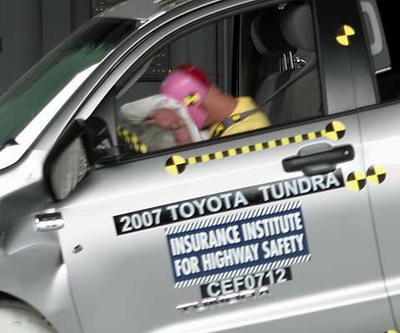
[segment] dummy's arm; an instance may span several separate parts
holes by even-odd
[[[190,133],[184,121],[179,117],[175,111],[169,109],[160,109],[153,112],[147,117],[147,123],[153,125],[159,126],[161,128],[172,131],[175,141],[176,145],[180,145],[185,144],[193,142],[192,141]]]

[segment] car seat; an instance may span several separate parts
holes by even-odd
[[[263,105],[268,99],[272,98],[271,101],[261,108],[269,117],[273,125],[291,122],[297,120],[319,116],[322,112],[319,80],[315,50],[314,32],[311,9],[308,4],[287,5],[280,15],[280,26],[281,32],[290,47],[282,56],[281,61],[280,72],[271,74],[264,78],[256,90],[255,99],[258,105]],[[281,92],[277,91],[284,86]],[[293,55],[291,49],[295,50]]]
[[[274,87],[277,78],[280,73],[280,59],[282,58],[282,54],[295,51],[286,41],[281,31],[280,24],[280,15],[281,11],[276,8],[271,8],[267,11],[262,12],[255,16],[251,23],[250,30],[252,44],[257,51],[258,57],[254,57],[251,61],[254,61],[244,66],[251,68],[253,73],[252,78],[255,82],[253,89],[259,87],[264,83]],[[261,97],[265,100],[271,96],[267,95]],[[265,94],[273,93],[273,88]]]

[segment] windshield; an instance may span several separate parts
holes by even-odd
[[[41,62],[0,99],[0,150],[3,145],[16,143],[14,140],[21,131],[44,109],[51,109],[53,115],[61,106],[61,101],[65,102],[115,47],[137,27],[137,21],[117,19],[96,19],[90,23],[73,38],[61,45]]]

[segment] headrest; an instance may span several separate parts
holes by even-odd
[[[294,48],[311,52],[315,52],[315,47],[314,32],[311,8],[308,4],[304,4],[300,5],[296,4],[297,5],[288,5],[283,11],[281,16],[281,20],[280,24],[282,33],[288,43]]]
[[[269,10],[269,11],[260,13],[254,18],[251,24],[251,38],[254,45],[258,52],[262,55],[266,55],[274,53],[278,53],[280,54],[287,51],[290,47],[283,36],[280,28],[279,15],[279,10]]]

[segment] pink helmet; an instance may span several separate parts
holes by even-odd
[[[185,104],[191,117],[199,129],[204,127],[208,114],[201,106],[210,86],[210,83],[205,73],[196,67],[191,65],[185,65],[179,67],[170,73],[163,82],[161,88],[161,93],[172,97]]]

